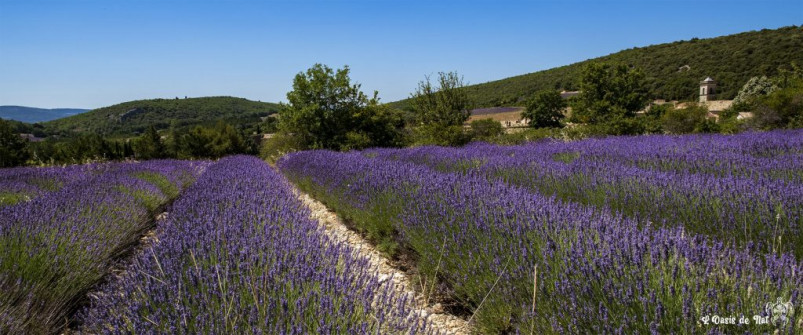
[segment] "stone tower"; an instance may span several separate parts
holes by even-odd
[[[700,82],[700,91],[699,102],[704,102],[711,101],[715,100],[715,95],[716,83],[711,77],[706,77],[706,79]]]

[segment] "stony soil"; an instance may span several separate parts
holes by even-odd
[[[394,267],[392,262],[375,249],[371,244],[357,233],[349,229],[345,223],[333,212],[328,209],[325,205],[304,193],[296,190],[300,200],[310,209],[312,218],[319,222],[326,232],[333,240],[348,243],[358,254],[367,258],[373,268],[377,269],[379,280],[387,285],[393,285],[394,290],[401,296],[405,295],[415,297],[416,307],[415,312],[429,320],[434,330],[441,334],[467,334],[471,333],[470,327],[465,320],[445,312],[441,303],[427,302],[425,297],[416,291],[411,277],[404,272]]]

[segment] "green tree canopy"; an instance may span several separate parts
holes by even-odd
[[[502,125],[499,121],[494,120],[490,118],[485,119],[475,120],[470,123],[472,135],[475,139],[482,140],[490,140],[504,133]]]
[[[362,148],[372,146],[397,146],[399,130],[403,125],[400,115],[389,108],[379,105],[376,91],[371,99],[360,91],[360,84],[351,84],[348,65],[335,71],[324,65],[316,64],[305,72],[299,73],[294,78],[292,91],[287,93],[288,104],[283,104],[279,112],[279,122],[278,127],[283,136],[294,136],[303,148],[343,150]]]
[[[411,95],[412,107],[415,117],[413,129],[414,138],[413,142],[417,145],[462,145],[470,140],[470,136],[463,131],[463,123],[470,117],[471,103],[465,90],[463,79],[455,72],[439,72],[437,81],[434,86],[430,78],[426,76],[424,81],[420,82],[415,92]]]
[[[563,110],[567,107],[565,100],[561,97],[560,92],[553,90],[543,90],[536,93],[533,98],[528,101],[526,111],[522,113],[522,117],[530,120],[529,126],[536,128],[553,128],[562,126],[560,121],[564,118]]]
[[[0,167],[9,167],[21,165],[25,163],[29,156],[28,152],[26,149],[27,142],[25,139],[21,138],[19,134],[15,132],[7,121],[0,119]]]
[[[708,110],[706,106],[695,104],[682,109],[675,109],[673,108],[665,111],[661,117],[662,127],[664,130],[674,134],[680,134],[696,132],[703,132],[702,130],[706,124]]]
[[[420,123],[426,125],[437,125],[442,127],[455,126],[460,126],[467,120],[470,115],[470,103],[467,93],[463,88],[465,85],[462,78],[455,72],[438,72],[437,86],[433,86],[429,76],[426,76],[424,81],[419,82],[417,89],[411,96],[413,109],[417,116]]]
[[[213,127],[195,126],[189,133],[184,135],[179,141],[183,146],[183,150],[179,153],[179,157],[214,158],[218,158],[229,155],[245,153],[247,148],[241,135],[237,132],[235,128],[229,124],[220,121]]]
[[[118,151],[114,144],[104,138],[100,135],[92,133],[93,134],[83,134],[77,137],[71,139],[65,142],[56,143],[55,147],[56,151],[54,156],[50,157],[55,161],[65,163],[84,163],[88,161],[103,161],[113,159],[122,158],[123,147]]]
[[[751,112],[754,116],[745,121],[745,125],[749,128],[764,130],[768,130],[780,128],[796,128],[803,127],[803,70],[795,63],[791,63],[789,69],[779,68],[779,76],[773,77],[753,77],[742,87],[732,108],[734,112]]]
[[[154,159],[166,157],[166,149],[164,144],[163,144],[160,136],[153,125],[150,125],[147,129],[137,140],[135,144],[136,157],[140,159]]]
[[[775,81],[765,76],[755,76],[750,79],[739,91],[733,102],[734,104],[747,103],[760,96],[766,95],[775,91],[779,88]]]
[[[765,96],[759,97],[752,107],[753,118],[749,119],[748,123],[750,127],[763,130],[768,130],[782,128],[788,128],[790,129],[803,127],[803,80],[797,80],[796,83],[791,84],[786,87],[779,89]]]
[[[648,101],[643,84],[644,74],[638,69],[633,69],[623,64],[605,63],[590,63],[583,70],[581,77],[580,92],[572,105],[572,119],[576,122],[593,124],[604,123],[616,118],[627,118],[635,116],[635,112],[643,108]]]

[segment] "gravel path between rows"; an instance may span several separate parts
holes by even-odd
[[[348,243],[358,254],[367,258],[373,268],[377,269],[379,280],[387,285],[393,285],[396,292],[401,296],[405,295],[414,297],[417,305],[415,312],[429,320],[434,330],[441,334],[471,334],[470,328],[465,320],[444,312],[440,304],[427,304],[423,295],[415,292],[412,280],[403,272],[393,267],[390,262],[367,241],[357,233],[349,229],[337,215],[322,203],[297,189],[294,189],[299,199],[310,209],[311,213],[310,217],[320,223],[327,233],[333,240]]]

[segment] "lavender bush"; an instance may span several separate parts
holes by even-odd
[[[66,184],[80,181],[92,175],[91,171],[96,171],[89,165],[74,165],[66,167],[51,167],[45,168],[27,167],[23,167],[0,169],[0,206],[11,205],[21,201],[28,201],[43,194],[61,189]]]
[[[445,291],[471,311],[482,333],[551,333],[670,334],[773,332],[773,325],[716,326],[703,324],[701,318],[707,314],[743,316],[765,315],[764,305],[780,298],[799,306],[803,282],[799,274],[802,263],[789,253],[764,253],[749,243],[745,246],[692,233],[682,226],[662,227],[575,202],[565,202],[532,189],[500,182],[483,172],[470,172],[488,165],[490,161],[461,160],[464,172],[439,172],[425,166],[402,162],[408,150],[392,151],[396,160],[383,159],[389,155],[381,150],[346,154],[321,151],[295,153],[284,157],[277,165],[290,179],[352,220],[361,229],[392,239],[413,252],[423,276],[438,279]],[[428,160],[450,165],[449,156],[433,148],[422,148],[418,152],[435,151]],[[794,334],[803,327],[799,318],[780,329],[782,333]],[[532,305],[535,266],[538,270],[536,302]]]
[[[297,198],[284,178],[265,163],[253,157],[237,156],[223,159],[211,166],[174,204],[168,218],[158,228],[156,242],[138,256],[119,279],[106,285],[90,307],[81,313],[83,332],[91,333],[316,334],[416,333],[429,331],[427,323],[411,314],[410,301],[396,297],[388,287],[380,284],[365,259],[356,255],[350,247],[332,241],[324,235],[317,223],[308,218],[309,212]]]
[[[752,243],[758,250],[778,253],[791,252],[801,258],[803,253],[803,130],[743,134],[734,136],[714,135],[618,137],[570,142],[545,142],[509,147],[478,144],[461,149],[432,147],[398,150],[375,150],[364,153],[373,157],[394,159],[422,164],[443,171],[462,172],[525,187],[534,192],[621,213],[645,225],[684,226],[688,232],[707,235],[743,246]]]
[[[61,329],[88,289],[100,281],[114,261],[152,225],[154,211],[191,182],[195,175],[200,172],[198,163],[175,161],[152,161],[144,163],[97,164],[69,168],[0,170],[2,177],[17,176],[16,181],[4,180],[3,185],[25,183],[29,185],[50,185],[36,189],[39,195],[28,201],[0,208],[0,333],[53,333]]]

